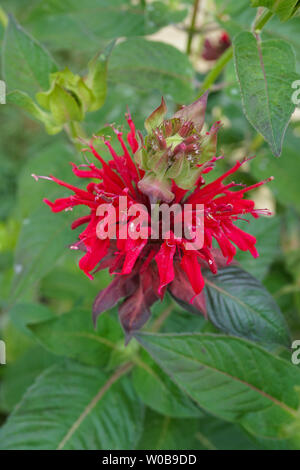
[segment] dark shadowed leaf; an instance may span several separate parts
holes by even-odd
[[[199,441],[196,437],[197,427],[197,420],[193,419],[180,419],[156,413],[148,409],[145,416],[145,423],[143,433],[141,439],[138,444],[138,449],[147,450],[188,450],[203,449]]]
[[[273,298],[261,283],[251,275],[237,266],[230,266],[220,270],[216,276],[207,271],[206,274],[206,285],[205,289],[206,295],[206,305],[208,317],[216,327],[228,333],[244,337],[251,340],[258,341],[265,345],[268,344],[279,344],[285,346],[290,346],[290,337],[286,322]]]

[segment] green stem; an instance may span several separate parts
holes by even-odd
[[[252,27],[252,31],[255,33],[260,33],[263,28],[268,21],[273,17],[274,13],[271,11],[267,9],[265,9],[262,14],[258,17],[256,19]]]
[[[189,56],[191,52],[191,47],[194,34],[195,30],[195,27],[200,0],[194,0],[194,3],[192,17],[190,26],[188,31],[188,35],[186,52]]]
[[[232,59],[233,55],[233,48],[231,45],[222,55],[217,61],[214,66],[211,70],[207,75],[197,95],[197,99],[198,98],[206,91],[212,86],[218,77],[222,72],[224,68],[227,64]]]
[[[216,62],[214,66],[208,74],[205,79],[197,95],[197,99],[214,84],[216,80],[222,72],[225,67],[230,61],[233,57],[233,46],[230,46],[222,55]],[[253,28],[252,27],[253,32],[258,33],[262,30],[266,23],[273,17],[273,13],[266,9],[257,19],[254,23]]]
[[[82,145],[78,140],[78,138],[86,138],[86,134],[85,134],[84,130],[79,122],[72,121],[65,125],[65,130],[75,147],[79,150],[81,150],[82,146]]]

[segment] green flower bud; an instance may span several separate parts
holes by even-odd
[[[153,200],[160,194],[161,199],[168,203],[174,197],[171,191],[173,182],[182,189],[191,189],[204,169],[204,164],[212,159],[216,155],[217,141],[217,132],[219,128],[219,122],[214,125],[209,132],[204,133],[203,129],[207,100],[207,92],[200,99],[188,106],[180,108],[171,119],[164,119],[167,110],[163,97],[160,106],[145,120],[145,127],[148,133],[143,144],[135,154],[136,163],[147,172],[140,184],[140,189],[149,196],[151,192],[151,182],[153,186]]]

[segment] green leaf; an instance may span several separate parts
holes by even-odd
[[[33,38],[15,21],[13,17],[10,17],[9,23],[5,31],[5,36],[3,44],[2,65],[3,74],[9,91],[19,89],[32,96],[40,89],[47,89],[49,86],[49,75],[57,69],[54,61],[46,49]]]
[[[193,450],[202,448],[199,441],[196,437],[197,427],[197,420],[193,419],[178,419],[156,413],[150,410],[147,410],[145,418],[145,425],[142,437],[138,444],[138,449],[145,450],[145,449],[158,450]]]
[[[89,62],[88,67],[89,71],[85,83],[94,94],[94,98],[88,109],[90,111],[95,111],[102,107],[105,101],[107,92],[107,77],[108,59],[115,44],[115,41],[111,42],[102,54],[98,54]]]
[[[280,254],[280,216],[275,216],[273,217],[261,217],[250,224],[246,221],[238,221],[238,225],[241,229],[246,231],[256,237],[257,240],[256,247],[259,254],[259,258],[253,258],[249,252],[244,252],[238,249],[235,259],[241,264],[243,268],[259,280],[263,280],[275,258]]]
[[[142,356],[136,363],[137,365],[133,372],[133,384],[139,396],[145,404],[156,411],[168,416],[182,418],[196,417],[203,415],[198,407],[186,396],[182,392],[144,350]]]
[[[15,273],[13,283],[13,296],[16,300],[30,286],[34,284],[50,271],[62,254],[67,251],[69,245],[76,239],[76,235],[70,228],[71,220],[68,213],[56,214],[52,213],[48,207],[41,207],[24,220],[17,246],[15,256]]]
[[[116,0],[112,2],[105,0],[87,0],[83,3],[73,0],[67,0],[62,3],[58,0],[43,0],[30,10],[25,20],[26,26],[32,30],[37,37],[59,49],[64,48],[68,49],[85,50],[94,53],[107,41],[118,37],[137,36],[153,33],[162,27],[183,20],[187,13],[187,9],[182,9],[181,5],[168,4],[164,1],[155,1],[148,4],[144,8],[139,4],[134,5],[131,0]]]
[[[182,102],[192,100],[192,82],[194,74],[192,66],[187,56],[172,46],[164,43],[150,41],[140,38],[135,38],[122,42],[115,47],[113,51],[109,62],[108,77],[109,81],[133,85],[138,89],[150,91],[154,89],[167,96],[172,97],[175,101]]]
[[[138,334],[137,339],[171,378],[181,388],[204,409],[218,417],[231,422],[238,422],[249,432],[262,437],[284,439],[288,437],[298,445],[300,438],[299,432],[293,432],[289,427],[293,425],[299,425],[300,418],[299,411],[299,396],[294,389],[300,385],[300,370],[292,364],[274,356],[253,343],[237,338],[207,334],[184,334],[170,335]]]
[[[7,413],[12,411],[21,399],[26,390],[33,384],[38,375],[56,361],[57,364],[57,358],[37,345],[29,349],[18,359],[7,367],[3,368],[3,373],[0,390],[0,408]]]
[[[93,282],[78,269],[77,263],[70,259],[71,270],[58,265],[42,279],[39,285],[40,293],[46,302],[58,302],[62,301],[70,304],[70,310],[74,308],[83,308],[90,311],[93,299],[95,298],[101,288],[107,286],[111,279],[108,273],[104,271],[97,273],[97,280]]]
[[[300,6],[299,1],[297,0],[251,0],[252,7],[265,7],[272,11],[272,12],[277,14],[282,21],[286,21],[292,17],[296,13]]]
[[[55,354],[72,358],[87,364],[103,367],[107,365],[112,351],[117,348],[117,342],[124,338],[121,329],[115,319],[110,314],[103,314],[98,322],[96,331],[93,327],[91,312],[83,310],[75,310],[45,322],[28,326],[36,338],[46,349]]]
[[[55,142],[48,140],[30,150],[25,156],[31,158],[26,158],[27,161],[23,165],[19,175],[18,186],[18,207],[22,217],[26,218],[37,209],[46,208],[43,202],[44,196],[53,201],[57,197],[64,197],[68,195],[69,191],[63,189],[56,184],[50,181],[41,179],[37,182],[31,176],[32,173],[39,175],[53,175],[67,181],[71,184],[78,184],[78,180],[73,173],[69,162],[80,163],[77,155],[73,147],[66,145],[65,141],[55,138]],[[44,211],[51,217],[50,208]],[[53,216],[53,223],[57,219]],[[68,218],[68,214],[64,217]]]
[[[292,93],[292,83],[300,77],[295,72],[295,55],[290,45],[284,41],[276,40],[265,41],[260,44],[250,32],[242,32],[235,37],[233,45],[236,69],[241,91],[244,113],[249,121],[258,132],[262,134],[276,156],[281,154],[283,139],[289,121],[295,107],[291,99]]]
[[[50,319],[54,317],[54,315],[50,309],[43,304],[25,303],[17,303],[11,308],[9,312],[10,318],[12,322],[20,331],[29,336],[33,337],[32,333],[28,327],[28,324],[33,324],[43,322]]]
[[[59,449],[69,450],[71,449],[82,450],[133,449],[139,437],[142,423],[142,408],[129,380],[125,377],[119,379],[126,371],[125,367],[109,377],[98,369],[70,362],[61,365],[56,365],[43,372],[28,391],[0,431],[0,442],[1,449],[10,450],[15,449],[49,450]]]
[[[286,346],[290,346],[290,338],[287,326],[278,306],[272,297],[260,282],[251,275],[237,266],[230,266],[218,271],[218,274],[214,275],[207,271],[205,285],[206,303],[208,318],[216,327],[227,333],[247,338],[247,339],[260,342],[265,345],[278,344]]]

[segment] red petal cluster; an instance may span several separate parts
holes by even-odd
[[[225,179],[237,171],[244,162],[237,162],[231,169],[209,184],[205,183],[204,176],[213,169],[216,157],[203,165],[203,171],[192,192],[185,191],[173,184],[172,191],[175,195],[174,202],[181,204],[204,204],[204,246],[198,250],[187,250],[185,238],[176,239],[171,230],[168,239],[141,239],[123,238],[101,240],[97,237],[96,228],[101,218],[96,212],[99,205],[108,204],[119,212],[120,196],[126,197],[128,207],[136,203],[141,203],[149,207],[149,198],[140,191],[138,183],[144,177],[144,171],[137,167],[132,156],[143,142],[138,142],[135,127],[129,114],[127,119],[130,130],[125,144],[122,132],[114,129],[122,149],[122,154],[118,155],[112,147],[109,140],[104,141],[112,157],[107,163],[97,152],[92,141],[87,148],[101,164],[100,169],[92,163],[77,166],[72,163],[72,170],[77,177],[90,180],[85,189],[78,188],[51,176],[51,180],[70,190],[72,194],[68,197],[57,199],[53,202],[44,199],[53,212],[69,210],[78,205],[85,205],[88,210],[88,214],[74,221],[72,225],[73,229],[86,224],[78,239],[70,248],[83,250],[84,254],[78,265],[91,280],[97,271],[108,268],[114,279],[108,287],[99,293],[94,303],[94,319],[95,323],[99,314],[115,305],[121,299],[125,299],[119,308],[120,319],[125,332],[129,334],[142,327],[149,317],[151,305],[158,299],[162,299],[167,287],[173,296],[184,302],[192,302],[195,309],[205,312],[205,305],[203,293],[204,281],[202,270],[204,266],[216,274],[218,266],[232,262],[237,248],[244,251],[249,251],[254,257],[258,256],[255,246],[256,239],[236,226],[234,222],[247,214],[258,217],[258,211],[254,209],[254,201],[243,198],[246,192],[264,183],[260,182],[249,187],[237,188],[235,182],[225,183]],[[130,230],[131,219],[127,214],[121,215],[119,219],[111,222]],[[218,243],[220,250],[212,249],[213,239]]]

